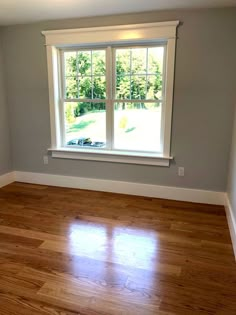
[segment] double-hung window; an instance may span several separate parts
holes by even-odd
[[[169,165],[170,153],[171,120],[173,92],[176,28],[179,22],[165,22],[148,24],[59,31],[49,31],[43,32],[46,38],[48,65],[51,126],[52,144],[51,150],[54,157],[109,161],[114,162],[159,165]]]

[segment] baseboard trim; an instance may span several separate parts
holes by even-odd
[[[0,175],[0,188],[9,184],[13,182],[14,182],[15,178],[14,179],[15,174],[14,172],[10,172],[2,175]]]
[[[133,195],[137,195],[151,197],[175,200],[220,205],[225,205],[225,193],[212,191],[189,189],[185,188],[162,186],[138,183],[107,180],[101,179],[87,178],[68,176],[27,172],[15,171],[15,180],[21,182],[36,184],[55,186],[63,187],[84,189],[117,193],[121,193]]]
[[[225,207],[227,219],[230,232],[231,238],[232,243],[235,257],[235,261],[236,259],[236,221],[233,212],[232,206],[229,200],[228,194],[225,194],[225,201],[226,199]]]

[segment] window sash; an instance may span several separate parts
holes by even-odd
[[[162,102],[165,95],[166,62],[167,46],[167,42],[165,41],[161,42],[159,41],[152,44],[145,44],[145,43],[137,45],[138,44],[123,46],[125,45],[101,46],[95,46],[68,48],[60,49],[61,79],[61,83],[62,87],[61,90],[63,91],[62,96],[65,102],[72,101],[76,101],[83,102],[81,101],[89,102],[96,101],[100,102],[109,99],[108,94],[105,99],[95,98],[97,99],[83,99],[79,97],[74,99],[69,98],[69,99],[65,97],[66,86],[65,81],[66,76],[65,72],[64,55],[65,52],[79,52],[95,50],[95,51],[104,50],[106,51],[106,78],[107,84],[112,80],[112,92],[110,98],[118,101],[119,99],[115,98],[116,93],[115,89],[116,81],[116,53],[115,55],[116,50],[120,49],[147,48],[162,47],[164,48],[163,69],[162,95]],[[144,101],[156,102],[156,99],[141,99]],[[156,75],[152,73],[146,73],[141,75],[147,76],[152,75]],[[133,99],[120,99],[122,100],[132,101],[136,101]],[[126,74],[123,76],[133,76],[130,74]],[[89,76],[87,77],[97,77],[93,75]],[[138,77],[138,74],[133,75]],[[107,85],[107,92],[109,88]]]
[[[115,146],[115,139],[114,135],[115,133],[114,129],[115,125],[114,123],[115,115],[115,104],[118,103],[124,103],[123,99],[122,101],[111,100],[111,102],[105,101],[107,102],[103,102],[106,106],[106,146],[101,148],[97,148],[97,150],[102,151],[110,150],[112,151],[132,153],[137,152],[144,153],[157,154],[161,154],[162,152],[162,138],[163,134],[164,122],[162,115],[163,111],[163,107],[165,106],[164,102],[160,101],[154,102],[158,103],[162,105],[161,110],[161,115],[160,138],[160,151],[154,150],[146,150],[138,149],[140,150],[124,149],[120,149],[116,147]],[[63,115],[63,126],[61,134],[62,136],[62,142],[64,147],[71,148],[71,146],[66,144],[65,120],[65,115],[64,104],[67,103],[63,101],[63,111],[62,109]],[[76,145],[72,147],[83,150],[85,149],[85,147],[78,146]],[[86,147],[86,151],[87,150],[93,151],[95,149],[88,147]],[[125,103],[141,103],[136,101],[132,102],[129,101]],[[154,103],[149,101],[141,102],[144,103]],[[76,103],[78,102],[77,100]],[[92,102],[87,102],[90,103]]]

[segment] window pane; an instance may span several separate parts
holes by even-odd
[[[160,76],[156,75],[149,75],[147,78],[147,94],[146,98],[148,99],[152,99],[159,100],[162,98],[162,80]]]
[[[131,52],[131,70],[132,74],[145,74],[147,71],[147,48],[139,48],[135,49],[132,49]]]
[[[90,148],[100,148],[105,147],[106,141],[106,107],[105,103],[89,103],[87,102],[81,103],[68,102],[64,104],[65,116],[66,143],[66,145],[72,146],[76,146]]]
[[[114,120],[114,145],[116,149],[136,151],[146,151],[159,152],[161,149],[160,139],[161,125],[161,105],[154,103],[120,103],[115,103]]]
[[[118,76],[122,74],[130,74],[131,70],[130,65],[131,67],[131,50],[129,49],[117,49],[116,52],[116,75]]]
[[[146,76],[136,75],[131,77],[131,99],[145,99],[146,97]]]
[[[95,75],[105,76],[106,72],[106,55],[104,50],[97,50],[92,52],[92,74]]]
[[[77,75],[76,68],[76,52],[65,52],[64,55],[65,71],[66,76],[75,76]]]
[[[79,98],[86,99],[92,99],[92,81],[91,77],[82,77],[84,78],[79,78]]]
[[[65,78],[66,98],[71,99],[79,98],[78,97],[78,78],[76,77],[67,77]]]
[[[164,55],[165,49],[164,47],[154,47],[152,48],[148,48],[148,73],[150,74],[154,74],[158,73],[162,74],[163,72]]]
[[[104,76],[95,76],[97,77],[93,77],[93,99],[105,99],[106,97],[106,77]]]
[[[116,98],[119,99],[130,99],[130,95],[131,91],[130,88],[131,80],[130,76],[125,75],[121,75],[116,77]]]
[[[80,51],[78,52],[77,53],[77,72],[79,76],[87,75],[91,75],[91,51]]]

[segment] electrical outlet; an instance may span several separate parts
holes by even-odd
[[[46,165],[49,163],[48,156],[46,155],[44,156],[43,157],[43,163]]]
[[[178,170],[178,176],[179,176],[183,177],[185,172],[184,167],[179,167]]]

